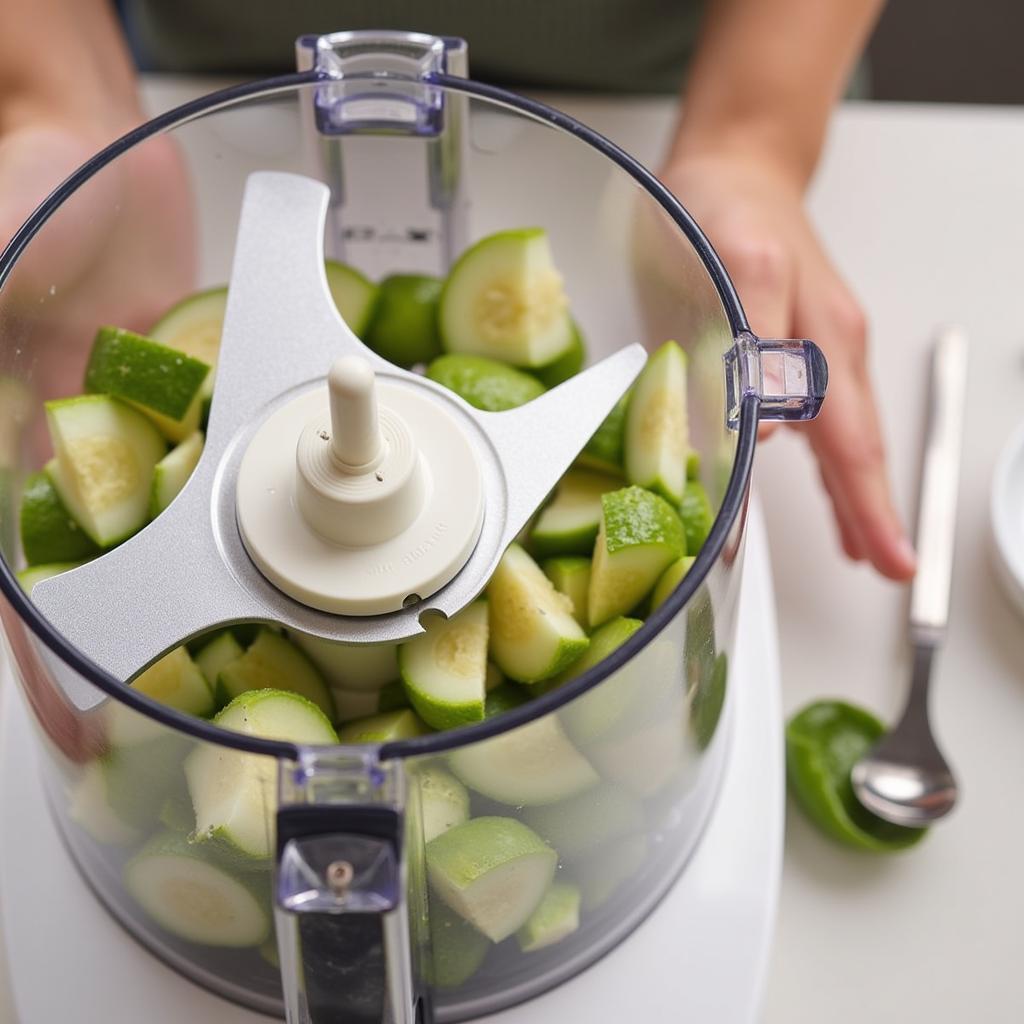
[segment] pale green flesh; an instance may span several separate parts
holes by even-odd
[[[217,690],[222,701],[226,702],[247,691],[263,689],[278,689],[298,693],[315,703],[330,720],[334,717],[333,701],[324,680],[309,659],[283,636],[269,629],[262,629],[253,643],[239,659],[224,666],[218,675]]]
[[[198,430],[201,422],[204,399],[204,395],[201,390],[185,415],[181,420],[175,420],[135,403],[130,403],[154,423],[164,437],[171,442],[177,444],[182,442]]]
[[[600,624],[615,616],[629,613],[650,590],[673,557],[673,552],[660,545],[646,545],[621,550],[612,555],[608,554],[602,540],[604,535],[600,533],[596,547],[590,584],[588,609],[592,626]]]
[[[196,431],[174,448],[155,465],[149,515],[154,518],[166,509],[181,490],[197,465],[203,449],[204,437],[200,431]]]
[[[665,343],[648,361],[634,385],[627,410],[624,439],[624,467],[629,482],[654,490],[675,504],[681,500],[685,483],[689,445],[686,404],[686,387],[687,365],[686,354],[672,341]]]
[[[172,934],[187,941],[212,946],[239,948],[255,946],[265,941],[270,930],[270,921],[266,910],[249,888],[220,868],[194,855],[174,852],[149,852],[145,850],[128,864],[125,871],[125,886],[139,904],[156,923]]]
[[[244,654],[244,649],[230,632],[224,632],[203,647],[195,656],[195,662],[212,689],[216,686],[217,680],[222,669],[239,658]]]
[[[107,795],[106,774],[101,762],[94,761],[85,767],[73,786],[69,797],[68,812],[70,819],[84,829],[96,841],[102,844],[125,846],[138,841],[140,835],[137,829],[120,818],[111,806]]]
[[[598,740],[610,735],[622,735],[664,715],[675,715],[678,722],[682,713],[677,705],[685,690],[682,652],[678,643],[662,634],[640,647],[625,664],[595,687],[568,704],[562,711],[562,721],[568,737],[590,756]],[[605,646],[607,653],[627,640],[638,628],[638,620],[617,617],[595,631],[595,642]]]
[[[216,841],[236,849],[241,855],[254,858],[267,858],[270,852],[272,818],[276,805],[277,762],[272,758],[243,753],[224,747],[201,745],[185,760],[184,769],[196,816],[195,842]],[[299,695],[275,690],[258,690],[243,694],[215,717],[215,724],[244,734],[311,745],[337,743],[337,735],[318,707]]]
[[[336,712],[336,722],[346,723],[383,713],[403,710],[409,708],[409,701],[403,685],[399,680],[378,690],[360,691],[350,691],[337,687],[332,687],[331,691]]]
[[[449,829],[468,821],[470,812],[470,798],[466,787],[450,773],[435,764],[418,768],[416,774],[420,795],[424,842],[428,842]]]
[[[17,573],[18,580],[23,590],[30,595],[34,586],[43,580],[48,579],[85,564],[89,559],[82,561],[44,564],[32,566]]]
[[[591,571],[591,558],[566,556],[546,560],[541,567],[558,591],[568,597],[572,605],[572,615],[585,631],[588,627],[588,596]]]
[[[654,795],[667,783],[687,755],[686,738],[686,708],[681,705],[675,714],[667,713],[647,725],[621,735],[612,735],[587,747],[588,754],[603,777],[619,784],[639,797],[645,799]]]
[[[355,720],[347,723],[338,730],[338,738],[340,742],[348,744],[383,743],[403,739],[413,738],[431,731],[411,709],[393,711]]]
[[[177,349],[214,367],[217,363],[227,299],[227,287],[221,287],[198,293],[181,301],[165,314],[147,333],[150,338],[172,348]],[[215,374],[211,372],[204,382],[201,394],[206,399],[212,394]]]
[[[137,532],[147,521],[154,468],[166,452],[165,441],[147,418],[126,404],[101,394],[46,403],[47,421],[57,458],[48,471],[61,499],[73,517],[91,538],[102,547],[113,546]]]
[[[455,750],[449,756],[449,764],[455,774],[469,787],[487,797],[512,806],[542,805],[559,801],[583,792],[598,781],[597,773],[570,741],[556,717],[548,715],[511,731]]]
[[[681,522],[672,507],[660,497],[634,486],[603,496],[603,517],[594,551],[588,601],[588,613],[591,626],[599,625],[616,615],[627,614],[650,592],[665,569],[674,561],[685,554],[685,539]]]
[[[426,849],[426,863],[431,884],[447,905],[494,942],[499,942],[516,932],[540,904],[557,868],[557,854],[526,826],[512,818],[481,817],[452,828],[429,843]]]
[[[400,678],[396,644],[369,645],[340,644],[298,632],[291,632],[290,639],[302,649],[322,673],[331,686],[351,691],[363,691],[378,690]]]
[[[578,930],[581,899],[581,891],[577,886],[567,883],[553,882],[545,894],[540,904],[517,933],[517,940],[523,952],[533,952],[557,943]]]
[[[488,646],[488,612],[486,602],[477,601],[452,618],[429,623],[424,634],[399,647],[399,666],[407,695],[412,705],[427,724],[438,730],[483,720]]]
[[[563,862],[572,862],[590,855],[596,848],[627,836],[643,832],[645,823],[642,805],[637,798],[624,789],[605,783],[577,796],[555,804],[524,809],[523,820],[558,851]]]
[[[361,337],[366,333],[372,314],[378,291],[377,286],[356,269],[340,262],[329,260],[325,262],[325,271],[330,292],[340,314],[352,332]]]
[[[431,969],[428,976],[430,983],[441,989],[458,987],[466,982],[480,967],[492,945],[490,941],[475,928],[448,907],[440,899],[431,899],[429,910],[429,942],[431,958]]]
[[[451,269],[439,302],[439,322],[443,346],[447,351],[484,355],[521,367],[542,367],[561,357],[573,344],[574,332],[560,276],[555,268],[546,234],[541,228],[501,232],[484,239],[465,252]]]
[[[508,548],[489,584],[491,656],[508,678],[531,684],[549,678],[565,668],[583,653],[590,641],[572,614],[571,602],[557,591],[539,567],[522,548],[514,544]]]
[[[598,664],[625,642],[643,625],[642,620],[620,616],[607,622],[596,629],[591,635],[591,643],[584,655],[555,679],[560,685],[582,674]]]
[[[380,711],[380,691],[349,691],[336,687],[332,687],[331,691],[334,702],[336,722],[345,723],[375,715]]]
[[[530,537],[533,548],[539,555],[570,554],[590,554],[596,538],[602,514],[601,495],[621,488],[621,483],[609,476],[580,469],[570,469],[558,484],[555,498],[540,512]]]
[[[132,687],[157,701],[175,709],[204,718],[214,712],[214,706],[212,688],[184,647],[177,647],[132,680]]]
[[[651,608],[652,612],[662,604],[674,591],[689,570],[695,560],[694,557],[684,556],[671,564],[664,572],[656,584],[651,596]]]
[[[601,848],[574,870],[574,875],[580,887],[584,912],[594,911],[606,903],[619,887],[642,869],[648,853],[648,843],[646,834],[640,833],[619,840],[608,846]]]

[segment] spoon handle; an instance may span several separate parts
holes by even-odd
[[[948,621],[955,529],[957,496],[960,466],[967,376],[967,338],[961,329],[947,326],[940,334],[934,346],[926,442],[924,454],[917,528],[918,570],[912,586],[910,617],[911,640],[918,644],[937,646],[944,637]]]

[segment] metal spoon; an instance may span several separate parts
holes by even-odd
[[[922,827],[948,814],[957,800],[957,783],[931,732],[928,716],[929,681],[935,652],[945,637],[948,620],[967,370],[967,340],[960,329],[946,327],[937,339],[933,352],[928,429],[923,465],[917,532],[918,570],[912,586],[909,633],[914,652],[911,688],[903,713],[897,725],[854,765],[851,776],[854,792],[861,804],[881,818],[899,825]]]

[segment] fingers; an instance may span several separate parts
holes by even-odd
[[[813,284],[800,282],[795,310],[797,333],[811,337],[822,347],[830,364],[829,390],[819,418],[805,427],[822,469],[822,477],[834,507],[845,552],[854,559],[866,558],[887,577],[901,581],[914,575],[915,556],[894,505],[886,471],[884,444],[866,366],[866,325],[856,304],[832,273],[814,276]]]

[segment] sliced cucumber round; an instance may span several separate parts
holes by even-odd
[[[338,742],[346,744],[377,744],[418,737],[432,731],[411,709],[401,709],[351,721],[340,727],[338,733]]]
[[[523,820],[558,851],[562,862],[572,862],[586,857],[602,845],[644,831],[645,822],[642,804],[635,796],[623,789],[606,783],[573,798],[554,804],[523,809]]]
[[[589,640],[572,614],[571,602],[557,591],[539,567],[520,546],[513,544],[507,549],[489,584],[491,655],[498,666],[509,678],[526,683],[535,683],[549,678],[566,668],[586,650]]]
[[[448,756],[451,769],[467,786],[484,796],[511,806],[530,806],[554,803],[585,791],[598,781],[597,773],[571,742],[555,715],[548,715],[511,731],[455,750]]]
[[[212,367],[217,364],[227,300],[227,286],[220,286],[194,294],[182,300],[165,313],[149,330],[148,337],[159,343],[184,353]],[[205,399],[212,395],[215,374],[211,372],[204,381],[202,392]]]
[[[193,751],[185,761],[184,770],[196,817],[196,829],[192,840],[199,844],[210,843],[215,851],[219,850],[235,859],[240,867],[259,866],[270,855],[273,817],[276,806],[277,763],[271,758],[204,744]],[[249,735],[289,741],[306,745],[337,744],[338,738],[327,718],[317,706],[296,693],[264,689],[243,693],[217,715],[213,722],[221,727]]]
[[[429,623],[424,634],[400,646],[398,657],[400,671],[409,701],[425,722],[434,729],[446,729],[483,720],[487,666],[488,628],[487,602],[477,601],[449,620],[436,620]]]
[[[104,845],[128,846],[138,841],[142,834],[138,828],[122,819],[112,807],[108,798],[106,775],[102,761],[94,761],[87,764],[74,783],[69,793],[68,808],[69,818],[83,829],[97,842]]]
[[[163,727],[162,735],[147,742],[124,746],[112,746],[101,760],[107,799],[111,808],[119,819],[141,830],[149,830],[157,823],[164,801],[175,796],[188,799],[181,763],[190,750],[187,740]]]
[[[154,518],[164,511],[182,489],[198,463],[203,449],[204,437],[201,431],[196,431],[175,447],[155,465],[149,512],[150,517]]]
[[[677,506],[682,498],[686,475],[689,441],[687,418],[687,361],[685,353],[674,341],[668,341],[649,358],[633,387],[627,410],[624,441],[624,465],[628,482],[653,490]]]
[[[601,847],[573,871],[581,890],[583,912],[591,912],[606,904],[618,889],[642,869],[647,858],[649,846],[646,834],[638,833],[621,839],[606,847]]]
[[[431,901],[429,911],[430,957],[429,982],[440,989],[449,989],[461,986],[473,976],[483,963],[491,946],[489,939],[438,899]]]
[[[605,495],[602,499],[602,519],[593,557],[588,603],[590,626],[600,625],[616,615],[628,614],[652,589],[661,575],[672,562],[686,554],[684,530],[675,509],[658,495],[634,485]]]
[[[204,383],[210,375],[210,365],[151,339],[120,328],[101,327],[94,342],[85,374],[85,390],[89,393],[110,395],[128,402],[151,418],[164,435],[174,442],[182,441],[197,429],[201,415]]]
[[[358,337],[363,338],[368,330],[378,294],[378,287],[363,274],[352,266],[333,260],[325,260],[325,271],[329,290],[339,312],[348,326]]]
[[[481,240],[462,254],[450,271],[439,301],[439,324],[443,346],[447,351],[483,355],[522,367],[545,367],[562,356],[572,346],[574,332],[561,276],[555,268],[546,231],[538,228],[502,231]]]
[[[653,613],[674,591],[695,561],[695,557],[685,556],[671,563],[658,580],[651,595],[650,609]]]
[[[613,475],[622,474],[626,415],[631,392],[627,392],[616,404],[577,458],[577,465]]]
[[[590,645],[581,657],[555,679],[561,684],[577,677],[598,664],[625,642],[644,624],[640,619],[618,616],[594,630],[590,638]]]
[[[25,479],[20,508],[20,534],[23,554],[29,566],[57,563],[78,562],[99,554],[100,548],[81,528],[69,512],[57,491],[48,472],[53,464],[48,464],[47,469],[30,475]]]
[[[603,495],[621,488],[621,483],[611,476],[582,469],[570,469],[560,480],[553,499],[540,513],[530,534],[530,545],[539,557],[576,554],[588,556],[592,553],[600,524],[602,513],[601,499]]]
[[[128,405],[103,394],[46,402],[46,417],[57,457],[49,468],[52,481],[62,501],[76,521],[96,544],[103,548],[112,547],[136,533],[147,521],[154,468],[166,451],[166,444],[157,429],[145,416]]]
[[[622,786],[644,800],[651,797],[667,784],[688,756],[686,732],[687,707],[681,700],[673,713],[668,709],[659,717],[642,726],[626,732],[613,732],[599,742],[589,745],[586,750],[603,777]]]
[[[427,874],[435,891],[448,906],[495,943],[502,941],[522,927],[539,905],[553,878],[558,859],[557,853],[529,828],[515,819],[503,817],[482,817],[468,821],[445,832],[426,845]]]
[[[470,798],[467,789],[458,779],[438,765],[430,764],[417,766],[415,776],[420,796],[424,842],[428,842],[449,829],[469,820]]]
[[[517,932],[517,940],[523,953],[536,951],[555,944],[578,930],[581,899],[581,890],[572,883],[552,882],[538,907]]]
[[[408,368],[417,364],[428,363],[440,353],[441,348],[437,322],[437,305],[443,283],[439,278],[413,274],[399,274],[387,277],[380,282],[379,290],[365,338],[366,344],[384,358],[397,365]]]
[[[397,657],[398,646],[394,644],[341,644],[295,631],[289,634],[291,640],[303,650],[323,674],[331,686],[351,691],[376,691],[400,678]]]
[[[336,711],[336,722],[346,723],[376,715],[380,713],[406,709],[410,706],[404,686],[399,680],[387,685],[380,690],[358,691],[349,691],[333,686],[331,691]]]
[[[200,648],[194,659],[198,667],[211,688],[215,690],[220,671],[231,663],[241,658],[245,651],[237,639],[230,631],[226,630]]]
[[[685,692],[683,657],[678,644],[672,639],[658,637],[644,645],[626,663],[595,687],[566,706],[561,713],[561,719],[568,735],[588,756],[595,741],[610,735],[622,735],[654,719],[667,714],[683,715],[677,704]],[[640,628],[639,620],[619,616],[598,628],[592,635],[592,644],[603,649],[602,659],[626,641]]]
[[[585,631],[588,627],[587,609],[589,586],[591,571],[591,561],[589,557],[563,556],[546,560],[541,567],[558,591],[568,597],[572,604],[572,615]]]
[[[299,694],[316,704],[330,720],[334,720],[335,711],[331,694],[323,678],[311,661],[302,651],[277,632],[267,628],[261,629],[255,640],[241,657],[221,668],[217,681],[217,695],[220,703],[225,704],[241,694],[253,690],[268,689],[283,690]]]
[[[197,849],[173,833],[157,836],[125,866],[125,887],[139,905],[161,928],[180,939],[208,946],[239,948],[258,946],[266,940],[270,932],[269,899],[258,896],[252,885],[247,885],[217,865],[207,861]]]
[[[573,336],[571,344],[562,356],[546,366],[537,368],[531,371],[546,388],[553,388],[574,376],[581,371],[586,360],[586,350],[583,338],[578,325],[573,321]]]
[[[172,650],[135,678],[131,684],[134,689],[165,705],[198,717],[206,717],[213,714],[215,707],[212,688],[183,645]]]
[[[530,694],[523,687],[513,684],[502,684],[487,693],[485,704],[485,718],[489,718],[520,706],[531,699]]]
[[[686,537],[686,547],[689,554],[694,556],[698,554],[709,534],[714,520],[714,514],[708,494],[702,484],[695,480],[687,480],[679,506],[679,512]]]
[[[482,356],[465,354],[446,354],[432,361],[427,370],[426,376],[457,394],[474,407],[485,411],[498,412],[521,406],[545,393],[545,386],[534,377],[494,359]]]

